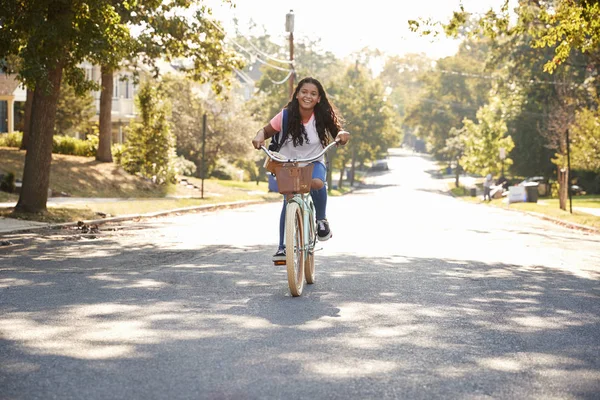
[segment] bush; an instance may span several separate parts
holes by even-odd
[[[22,132],[11,132],[13,133],[0,134],[0,146],[20,148],[22,140],[23,135]]]
[[[15,177],[14,173],[10,172],[5,175],[0,175],[2,178],[0,181],[0,190],[5,192],[12,193],[15,191]]]
[[[223,180],[233,180],[233,178],[231,174],[227,172],[223,167],[223,169],[219,168],[215,168],[211,173],[210,176],[213,178]]]
[[[193,162],[188,160],[183,156],[178,156],[175,160],[175,168],[179,174],[186,176],[192,176],[196,173],[197,167]]]
[[[240,168],[230,163],[224,159],[218,159],[217,163],[213,169],[208,174],[210,177],[223,180],[236,180],[239,178],[239,174]]]
[[[127,139],[121,157],[121,165],[128,173],[137,174],[159,184],[175,182],[176,173],[174,165],[175,153],[175,139],[170,129],[168,119],[170,112],[168,105],[164,102],[156,88],[146,82],[139,90],[137,100],[138,108],[140,112],[141,122],[134,121],[127,129]]]
[[[126,147],[122,144],[116,143],[117,144],[113,144],[111,148],[111,152],[113,157],[113,161],[118,165],[122,165],[123,153]]]
[[[76,139],[75,137],[56,135],[53,138],[53,153],[89,157],[95,157],[98,146],[99,137],[91,135],[85,140]]]

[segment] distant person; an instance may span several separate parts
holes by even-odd
[[[491,187],[493,184],[493,179],[491,173],[488,173],[485,178],[483,183],[484,193],[483,200],[486,201],[486,199],[491,202]]]
[[[280,154],[288,158],[308,158],[319,153],[328,145],[331,140],[338,140],[342,146],[349,141],[349,133],[341,128],[341,118],[329,100],[322,85],[318,80],[309,77],[301,80],[298,84],[291,99],[285,108],[280,112],[263,128],[259,130],[252,142],[255,149],[260,149],[266,139],[270,138],[282,130],[284,109],[287,116],[286,139],[278,150]],[[331,236],[331,231],[326,216],[327,197],[326,178],[326,166],[323,158],[314,162],[311,189],[310,193],[315,206],[317,229],[317,235],[320,241],[327,241]],[[281,211],[279,247],[273,258],[274,262],[286,260],[284,241],[286,200]]]

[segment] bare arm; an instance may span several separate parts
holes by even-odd
[[[274,135],[279,132],[277,131],[269,124],[266,125],[266,126],[260,129],[257,133],[255,137],[252,141],[253,146],[257,149],[259,149],[265,144],[265,140],[274,136]]]

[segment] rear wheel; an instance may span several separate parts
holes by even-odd
[[[286,212],[286,262],[288,278],[288,282],[291,294],[295,297],[301,295],[303,288],[304,282],[303,231],[302,213],[297,203],[292,202],[287,205]]]
[[[305,230],[305,234],[307,235],[308,248],[305,254],[304,270],[306,282],[309,284],[313,284],[315,281],[315,271],[314,256],[316,241],[316,223],[314,217],[314,212],[308,217],[309,221],[308,226]]]

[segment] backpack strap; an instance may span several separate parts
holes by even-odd
[[[281,131],[274,135],[272,138],[271,144],[269,146],[269,150],[278,152],[287,139],[288,111],[285,107],[282,112],[282,126]]]

